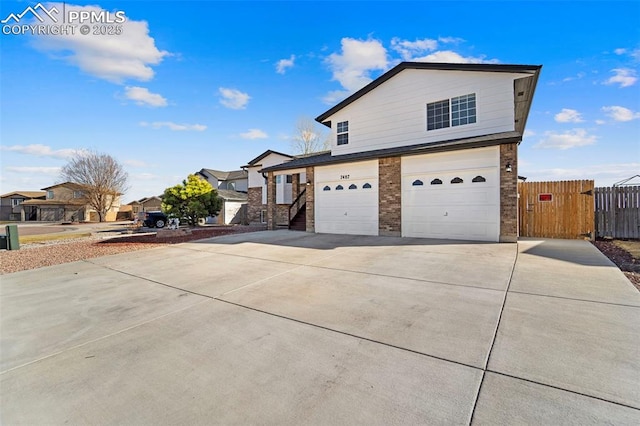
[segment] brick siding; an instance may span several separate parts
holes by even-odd
[[[516,242],[518,235],[518,215],[517,166],[517,144],[513,143],[500,145],[500,238],[500,242]],[[506,172],[507,164],[511,164],[512,172]]]
[[[384,236],[401,236],[401,157],[379,158],[379,225],[379,235]]]
[[[261,186],[256,188],[248,188],[248,192],[247,219],[250,224],[256,224],[260,223],[260,215],[262,210],[266,210],[266,205],[262,204],[262,190]]]
[[[315,232],[314,199],[314,167],[306,167],[306,178],[309,185],[306,185],[306,232]]]

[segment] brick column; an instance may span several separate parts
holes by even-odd
[[[306,167],[306,177],[307,181],[306,190],[306,232],[315,232],[314,199],[315,186],[314,185],[314,167]]]
[[[276,216],[277,212],[276,197],[276,187],[275,176],[273,172],[268,172],[267,179],[267,230],[276,230]]]
[[[295,172],[292,176],[292,201],[296,199],[300,193],[300,174]]]
[[[500,145],[500,233],[499,242],[517,242],[518,234],[518,195],[517,182],[518,176],[517,169],[517,153],[518,145],[515,143]],[[511,165],[511,172],[506,171],[508,163]]]
[[[379,158],[379,175],[378,179],[379,203],[379,236],[401,236],[401,157]]]
[[[262,201],[262,187],[253,187],[248,189],[247,215],[248,223],[260,223],[260,213],[263,208]]]

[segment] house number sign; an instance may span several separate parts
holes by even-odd
[[[348,180],[350,179],[350,175],[348,174],[344,175],[340,175],[340,179],[343,180]]]

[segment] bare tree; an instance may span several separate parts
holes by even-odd
[[[82,186],[84,195],[87,199],[88,204],[98,212],[100,222],[105,221],[106,215],[120,195],[127,190],[128,175],[121,164],[110,155],[91,151],[80,151],[62,168],[61,173],[62,179]]]
[[[323,129],[320,124],[319,124],[309,117],[300,117],[297,122],[294,136],[292,138],[292,149],[295,154],[308,154],[330,149],[330,145],[329,132]]]

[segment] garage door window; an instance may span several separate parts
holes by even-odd
[[[328,186],[325,186],[323,189],[323,191],[329,191],[332,189]]]
[[[442,180],[441,180],[437,178],[435,179],[433,179],[430,184],[433,185],[440,185],[442,184]]]
[[[353,184],[351,184],[348,189],[353,190],[353,189],[357,189],[357,185]]]
[[[412,184],[412,186],[423,186],[423,182],[420,180],[415,180]]]
[[[459,178],[461,177],[456,177],[451,180],[451,184],[458,184],[463,183],[463,179]]]
[[[365,183],[363,186],[363,189],[371,189],[371,185],[369,183]]]
[[[486,179],[482,176],[476,176],[472,181],[473,183],[486,182]]]
[[[344,189],[342,185],[338,185],[336,188],[336,190],[342,190]]]

